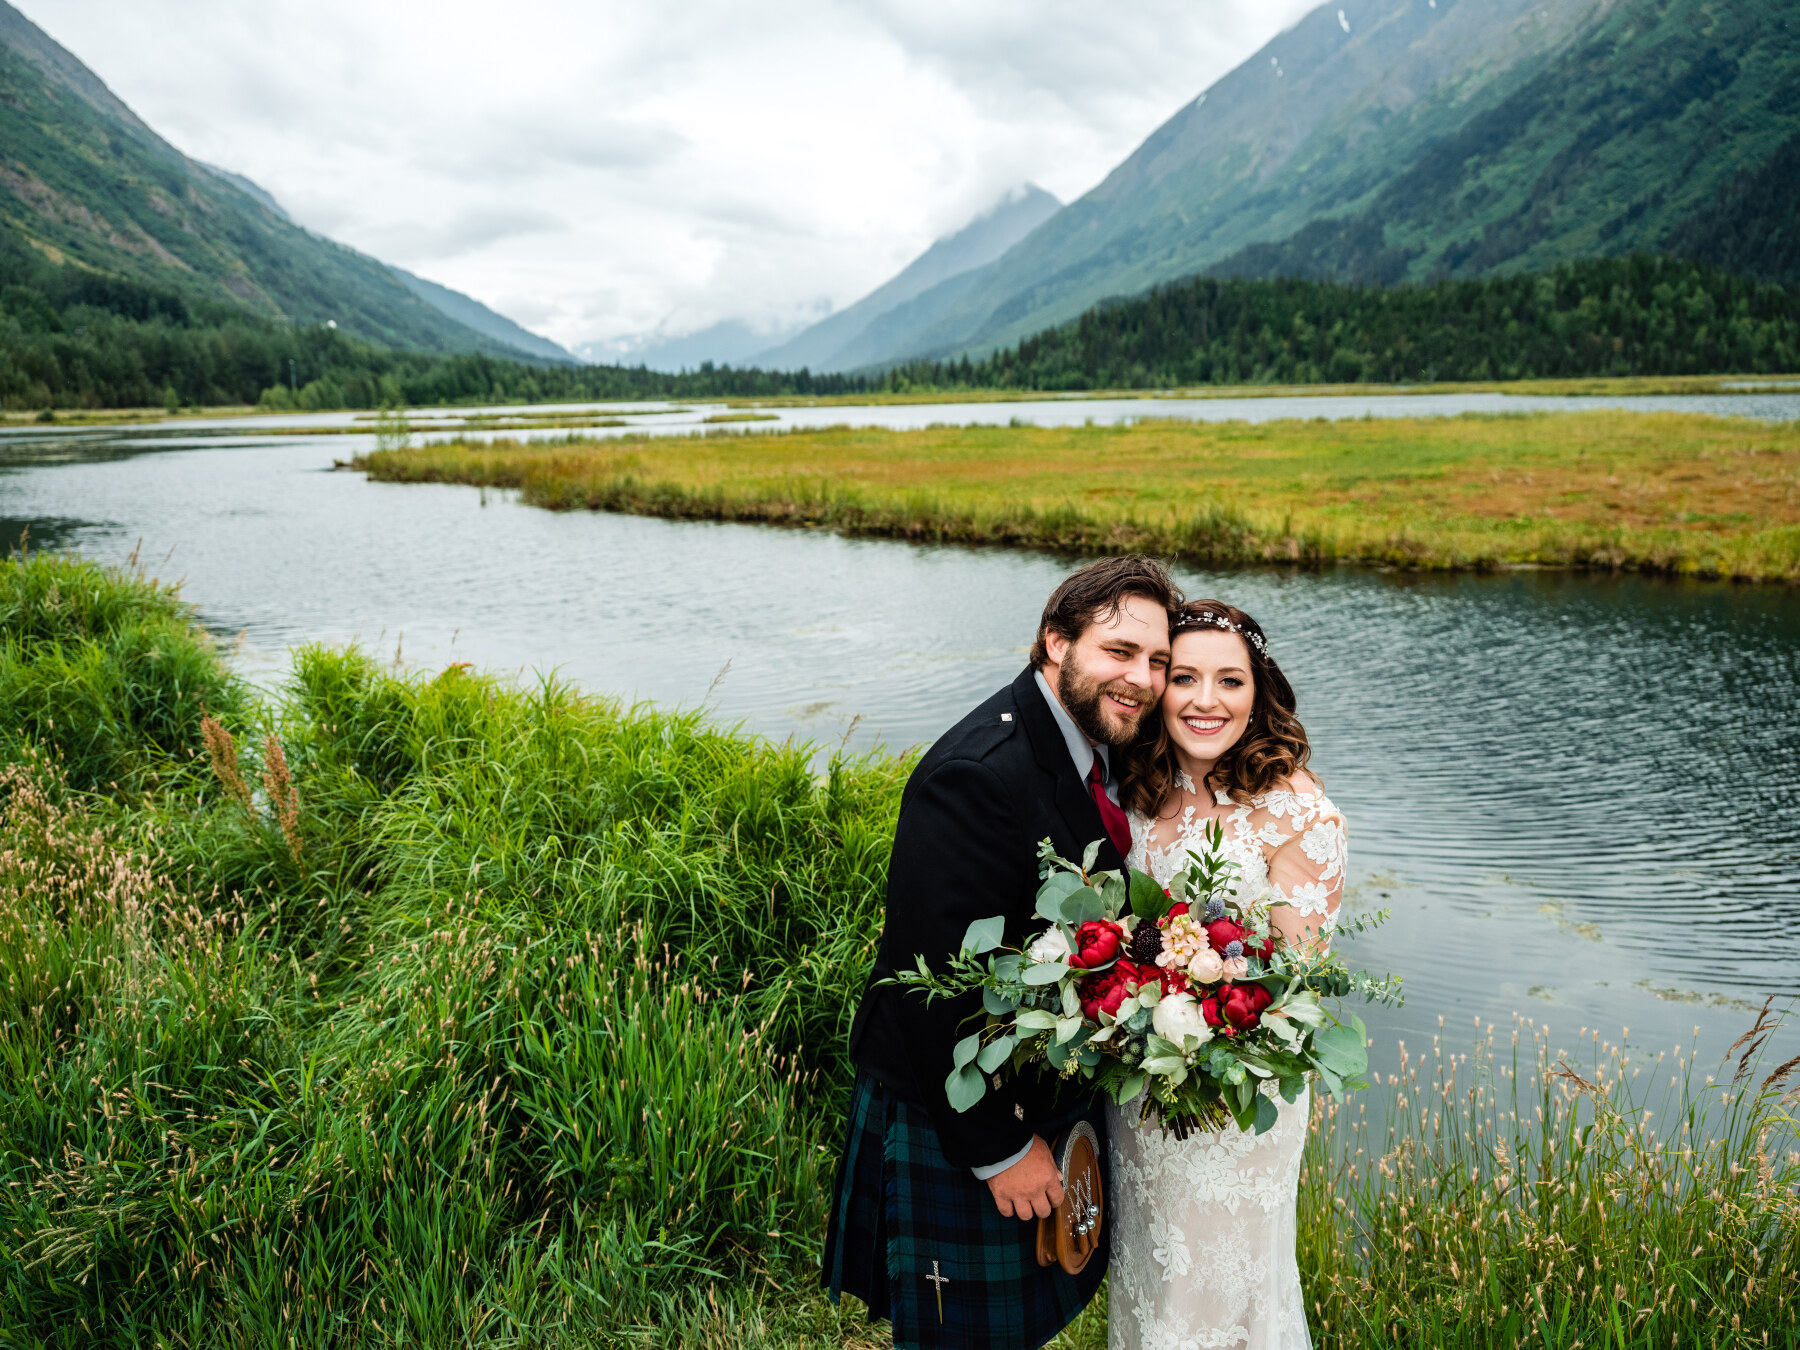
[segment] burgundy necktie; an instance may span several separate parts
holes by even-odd
[[[1129,853],[1131,844],[1130,828],[1126,814],[1106,793],[1101,756],[1096,751],[1089,778],[1089,786],[1107,833],[1123,860]]]

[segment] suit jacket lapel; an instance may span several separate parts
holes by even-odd
[[[1110,841],[1098,809],[1086,785],[1080,780],[1063,736],[1036,681],[1034,670],[1028,666],[1012,686],[1019,717],[1029,738],[1036,761],[1054,780],[1054,803],[1074,838],[1076,855],[1068,860],[1078,863],[1080,851],[1097,838],[1103,843],[1096,865],[1101,870],[1123,868],[1124,861]]]

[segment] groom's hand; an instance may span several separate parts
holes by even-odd
[[[1063,1198],[1064,1191],[1059,1170],[1048,1145],[1040,1136],[1034,1136],[1029,1152],[1018,1163],[986,1181],[1001,1215],[1027,1221],[1048,1217]]]

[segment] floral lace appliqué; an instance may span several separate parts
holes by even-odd
[[[1295,1254],[1297,1188],[1309,1110],[1309,1093],[1289,1104],[1276,1097],[1277,1122],[1265,1135],[1244,1134],[1233,1126],[1178,1141],[1154,1123],[1140,1124],[1136,1107],[1109,1107],[1113,1181],[1108,1350],[1204,1350],[1211,1347],[1244,1347],[1248,1350],[1310,1350],[1311,1342]],[[1247,902],[1270,890],[1276,903],[1320,920],[1327,933],[1336,916],[1347,867],[1347,839],[1342,816],[1323,794],[1277,791],[1241,803],[1217,793],[1225,854],[1238,865],[1236,895]],[[1191,806],[1175,821],[1152,822],[1133,814],[1130,864],[1166,883],[1203,844],[1206,822]],[[1158,830],[1174,836],[1158,846]]]

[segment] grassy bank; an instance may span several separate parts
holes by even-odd
[[[0,563],[0,1343],[9,1346],[877,1346],[880,1334],[818,1298],[813,1274],[844,1097],[846,1021],[871,954],[903,760],[839,757],[818,773],[810,751],[711,726],[698,716],[619,706],[552,683],[519,690],[455,666],[435,676],[401,674],[355,652],[302,648],[286,691],[268,698],[238,684],[170,592],[81,562],[38,555]],[[1301,1254],[1321,1350],[1381,1345],[1618,1344],[1793,1345],[1800,1163],[1779,1075],[1688,1097],[1714,1114],[1664,1142],[1646,1135],[1624,1070],[1585,1089],[1502,1046],[1502,1062],[1474,1080],[1412,1075],[1385,1088],[1398,1133],[1370,1132],[1363,1105],[1319,1116],[1301,1194]],[[1103,1346],[1104,1309],[1091,1309],[1063,1345]]]
[[[846,428],[729,438],[630,438],[557,444],[459,441],[370,454],[355,463],[380,481],[453,482],[519,488],[528,502],[555,509],[587,508],[683,518],[758,521],[926,541],[1003,544],[1080,551],[1144,549],[1199,563],[1352,561],[1421,568],[1481,569],[1517,565],[1626,569],[1785,581],[1800,580],[1800,425],[1687,415],[1598,412],[1554,415],[1212,424],[1155,421],[1130,427],[938,427],[906,432]]]

